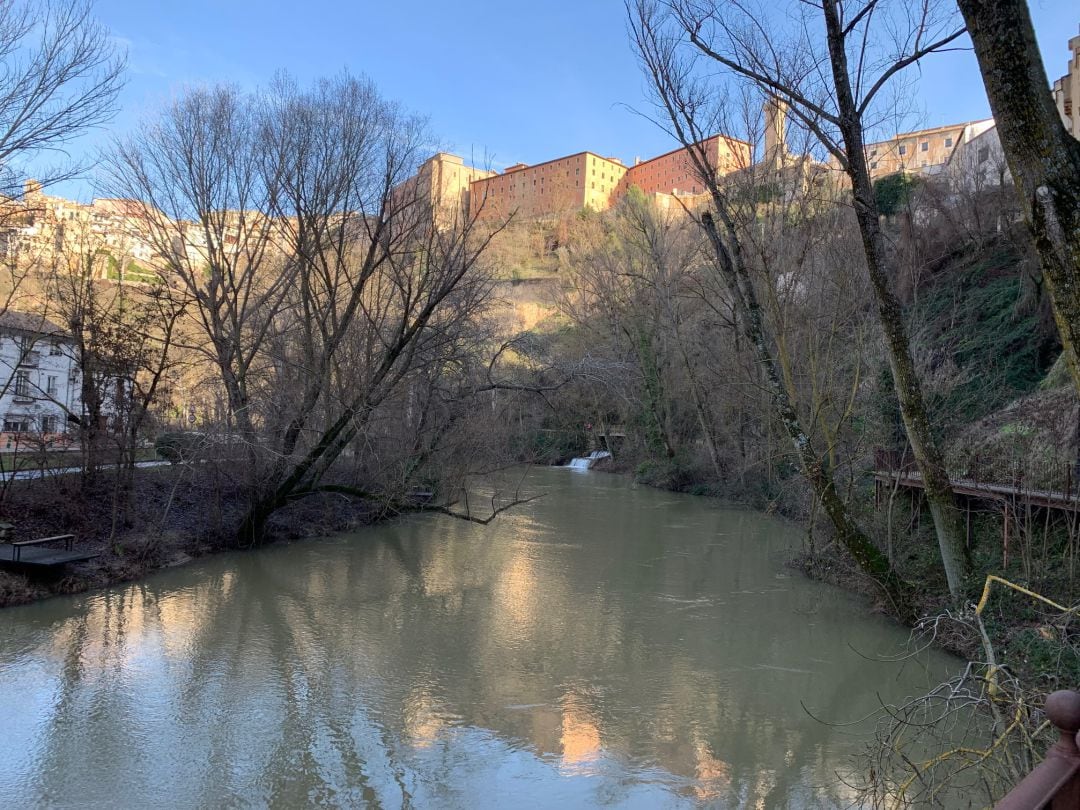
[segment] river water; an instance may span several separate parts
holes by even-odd
[[[523,807],[845,807],[853,797],[838,775],[849,776],[872,723],[844,725],[887,701],[924,691],[956,663],[941,654],[894,662],[908,635],[845,593],[784,569],[786,551],[800,541],[798,529],[770,517],[641,487],[607,474],[538,469],[529,473],[523,489],[547,494],[483,526],[440,516],[411,518],[348,535],[211,558],[124,587],[3,611],[0,628],[0,807],[297,807],[312,806],[452,808]]]

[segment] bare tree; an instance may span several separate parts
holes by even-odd
[[[293,270],[269,246],[277,228],[269,212],[271,191],[261,150],[261,112],[257,102],[231,87],[193,90],[173,103],[162,116],[119,144],[109,158],[105,187],[117,196],[131,198],[142,235],[160,257],[163,279],[196,302],[195,312],[204,338],[197,345],[218,370],[227,399],[229,424],[252,448],[255,443],[252,397],[262,362],[259,354],[279,312],[284,308]]]
[[[820,4],[797,4],[786,19],[781,8],[751,8],[739,0],[664,0],[677,29],[699,53],[734,76],[778,97],[838,162],[849,181],[864,254],[906,432],[921,473],[951,594],[959,598],[970,567],[961,517],[928,414],[916,370],[899,300],[890,286],[891,255],[882,232],[864,144],[865,131],[879,109],[875,105],[896,75],[925,56],[946,49],[964,32],[949,5],[938,0],[917,4],[879,0],[825,0]]]
[[[836,488],[832,473],[802,422],[784,379],[783,370],[774,350],[775,339],[769,332],[765,312],[747,262],[736,203],[727,192],[705,145],[708,135],[719,130],[726,116],[727,102],[697,74],[694,60],[680,56],[680,40],[665,31],[657,6],[647,0],[628,6],[631,28],[638,54],[659,106],[677,139],[684,145],[695,172],[708,191],[712,210],[701,214],[699,221],[711,246],[713,261],[733,303],[739,326],[757,358],[773,407],[794,449],[802,471],[835,528],[838,539],[865,572],[877,579],[891,596],[900,613],[910,608],[906,587],[883,554],[856,523]]]
[[[21,188],[20,172],[27,160],[51,152],[57,152],[85,130],[107,122],[115,113],[117,96],[123,85],[124,56],[119,54],[106,29],[94,19],[91,0],[14,0],[0,4],[0,59],[4,66],[0,81],[0,193],[13,198]],[[81,167],[58,165],[38,175],[39,182],[46,185],[73,177]]]
[[[1025,218],[1033,236],[1073,382],[1080,393],[1080,173],[1080,142],[1068,134],[1054,105],[1026,0],[958,0],[976,53],[993,114]]]
[[[323,481],[343,453],[367,433],[379,410],[424,362],[441,364],[459,329],[482,308],[489,286],[476,264],[487,242],[473,231],[475,218],[436,228],[431,203],[410,180],[429,144],[424,123],[381,97],[369,82],[343,75],[303,90],[285,76],[257,98],[224,88],[191,92],[136,137],[118,148],[111,162],[112,185],[125,196],[143,200],[143,223],[162,257],[163,271],[188,290],[228,400],[230,417],[246,449],[249,509],[237,536],[242,544],[261,541],[270,515],[293,500],[324,490]],[[371,494],[334,481],[332,491]]]
[[[108,280],[106,270],[116,260],[100,236],[86,225],[79,233],[70,234],[63,249],[54,256],[44,282],[54,316],[63,322],[72,339],[80,384],[79,395],[71,405],[52,400],[68,411],[68,422],[77,426],[83,458],[83,484],[94,486],[104,465],[113,468],[114,531],[129,518],[138,447],[162,391],[178,362],[173,350],[187,301],[159,282],[133,284]],[[120,268],[128,262],[121,251]]]

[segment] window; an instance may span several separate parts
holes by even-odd
[[[875,162],[871,162],[870,167],[873,171],[873,169],[877,169],[878,165],[878,161],[873,161]]]
[[[898,150],[900,155],[905,155],[907,150],[905,145],[900,145]]]
[[[928,151],[929,144],[928,141],[923,141],[920,145],[920,150],[924,152]]]
[[[52,375],[46,377],[46,394],[50,397],[56,398],[58,391],[57,377]]]
[[[953,138],[951,137],[946,137],[944,140],[944,146],[947,147],[952,147],[953,143]]]
[[[29,372],[20,370],[16,372],[15,379],[15,397],[26,398],[30,397],[30,385]]]
[[[57,433],[57,417],[54,415],[50,415],[41,417],[41,433]]]
[[[62,347],[59,341],[53,341],[50,348],[50,355],[57,356],[62,354]]]
[[[13,417],[4,419],[3,428],[5,432],[11,433],[28,432],[29,422],[25,417]]]
[[[979,147],[977,154],[977,162],[981,164],[989,159],[989,146]]]
[[[877,148],[875,148],[870,151],[870,157],[875,157],[877,154]]]

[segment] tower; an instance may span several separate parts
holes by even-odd
[[[786,118],[787,106],[785,102],[771,95],[766,98],[763,107],[765,150],[763,160],[773,168],[780,168],[783,164],[787,155],[786,136]]]

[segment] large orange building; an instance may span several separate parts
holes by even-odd
[[[470,191],[471,214],[483,217],[502,218],[512,214],[526,219],[588,208],[605,211],[611,205],[621,180],[628,171],[619,159],[603,157],[591,152],[582,152],[534,165],[516,164],[505,169],[502,174],[472,181]]]
[[[471,183],[469,197],[472,214],[487,218],[502,218],[512,214],[524,218],[534,218],[588,208],[599,211],[607,210],[634,185],[649,195],[693,196],[705,192],[686,148],[680,148],[627,168],[619,159],[585,151],[534,165],[514,164],[500,174],[475,180]],[[750,164],[752,151],[749,143],[717,134],[703,142],[710,163],[721,176]]]
[[[648,195],[663,194],[678,196],[704,194],[705,189],[686,148],[680,148],[651,159],[638,163],[626,172],[619,193],[624,193],[632,186],[636,186]],[[751,162],[751,146],[748,142],[716,134],[700,144],[707,154],[709,163],[720,176],[749,166]]]
[[[470,210],[470,184],[475,180],[492,176],[495,172],[466,165],[461,157],[440,151],[420,165],[418,173],[397,187],[394,192],[400,203],[407,204],[412,201],[414,195],[431,205],[434,218],[439,227],[449,227],[463,214]]]

